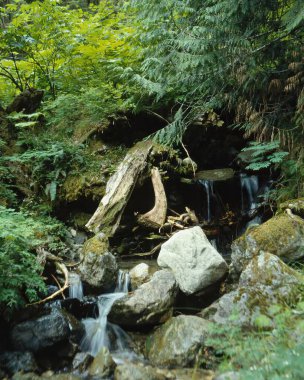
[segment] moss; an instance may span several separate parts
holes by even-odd
[[[109,247],[109,242],[107,236],[103,233],[99,233],[92,238],[86,241],[83,247],[83,254],[85,255],[90,252],[97,254],[103,254],[108,251]]]
[[[241,238],[246,240],[248,245],[248,238],[255,242],[256,250],[255,254],[261,249],[274,254],[277,254],[279,248],[283,248],[290,244],[290,241],[294,239],[295,235],[297,232],[304,236],[304,221],[300,218],[296,216],[293,218],[286,214],[281,214],[274,217],[265,223],[254,229],[249,231],[245,236]],[[243,245],[243,241],[241,244]]]
[[[286,201],[280,204],[278,208],[277,214],[279,214],[283,212],[287,209],[293,210],[292,211],[293,213],[300,216],[300,217],[304,218],[304,197],[296,199],[294,199]]]

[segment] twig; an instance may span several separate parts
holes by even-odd
[[[69,286],[69,282],[68,277],[69,279],[69,274],[67,269],[65,265],[62,263],[56,262],[56,266],[64,275],[65,281],[63,287],[62,287],[57,291],[51,295],[41,300],[27,305],[28,306],[32,305],[41,304],[45,302],[53,299],[57,296],[63,293]]]
[[[51,276],[52,276],[57,285],[60,290],[62,289],[61,285],[55,276],[55,275],[52,274]],[[62,294],[63,299],[65,299],[65,297],[63,293]]]
[[[180,141],[182,146],[186,153],[188,158],[190,159],[190,162],[192,167],[193,173],[194,178],[195,176],[195,169],[193,161],[190,156],[188,151],[182,141]]]

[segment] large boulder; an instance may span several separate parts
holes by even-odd
[[[210,243],[201,228],[197,226],[179,232],[173,235],[168,241],[163,244],[157,260],[159,267],[170,268],[173,272],[180,289],[187,294],[193,294],[206,288],[223,278],[228,270],[228,266],[223,258]]]
[[[118,274],[118,266],[115,258],[109,251],[108,253],[109,245],[108,239],[103,233],[99,233],[87,241],[84,245],[81,257],[82,262],[81,262],[79,269],[82,281],[101,291],[107,291],[115,287]]]
[[[148,359],[155,365],[174,367],[185,367],[193,365],[200,348],[203,347],[210,327],[210,322],[197,316],[181,315],[180,316],[172,318],[154,332],[154,334],[147,339],[146,346]]]
[[[37,352],[41,349],[53,347],[57,343],[70,340],[74,342],[79,342],[84,333],[84,327],[82,323],[78,321],[71,315],[61,309],[53,308],[51,313],[32,320],[20,323],[13,327],[11,334],[11,341],[12,345],[16,350]]]
[[[178,289],[173,273],[168,270],[163,270],[155,272],[150,281],[141,285],[137,290],[116,301],[113,305],[109,315],[109,320],[114,323],[127,327],[138,326],[152,325],[164,322],[172,315],[172,307],[176,297]]]
[[[239,325],[254,325],[258,317],[262,314],[271,317],[270,307],[274,305],[283,305],[294,300],[299,286],[303,281],[304,277],[298,272],[288,266],[276,256],[271,254],[262,252],[261,254],[253,258],[241,275],[238,288],[236,290],[226,294],[208,308],[202,312],[202,316],[218,323],[225,324],[230,322]]]
[[[241,273],[251,259],[262,251],[271,253],[278,256],[285,261],[294,261],[304,256],[304,220],[297,216],[284,213],[272,218],[258,227],[249,230],[243,235],[232,243],[231,266],[234,273],[237,274]]]

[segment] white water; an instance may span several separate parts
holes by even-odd
[[[129,337],[119,326],[109,323],[107,319],[109,313],[115,301],[124,296],[128,292],[129,282],[129,277],[128,273],[119,270],[117,285],[114,293],[104,294],[98,297],[98,307],[99,315],[96,319],[92,318],[88,318],[83,321],[86,333],[81,343],[81,348],[82,350],[90,353],[91,355],[96,356],[102,347],[106,347],[115,352],[118,357],[127,356],[130,354],[129,345]]]
[[[210,222],[211,220],[211,197],[215,195],[214,194],[213,181],[209,180],[199,180],[199,183],[205,188],[207,200],[207,222]]]
[[[84,299],[83,298],[83,288],[81,280],[79,275],[75,273],[70,273],[69,276],[69,297],[72,298],[76,298],[80,300]]]
[[[240,177],[242,196],[242,211],[246,211],[244,206],[244,193],[246,194],[248,201],[248,208],[249,210],[253,210],[257,208],[257,194],[259,189],[259,185],[258,176],[254,175],[249,176],[245,174],[241,174]]]

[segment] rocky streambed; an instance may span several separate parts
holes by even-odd
[[[28,308],[15,317],[12,325],[8,326],[1,325],[1,329],[8,329],[6,346],[0,356],[1,378],[28,379],[44,378],[61,379],[193,379],[228,379],[228,377],[219,376],[210,369],[200,367],[201,359],[209,347],[207,341],[215,324],[221,325],[236,324],[246,328],[253,327],[256,319],[273,305],[283,304],[291,300],[304,277],[285,263],[304,257],[304,220],[288,208],[288,212],[282,211],[262,225],[251,228],[233,243],[230,267],[210,243],[202,229],[198,226],[177,232],[162,246],[155,265],[149,266],[148,261],[140,263],[128,271],[119,269],[115,256],[109,253],[106,238],[102,235],[93,237],[99,242],[87,241],[82,250],[82,263],[79,267],[78,275],[71,275],[70,288],[70,297],[40,306]],[[83,282],[85,292],[99,294],[95,296],[84,296],[81,286]],[[193,308],[190,312],[185,312],[190,302]],[[236,372],[233,378],[239,378]]]

